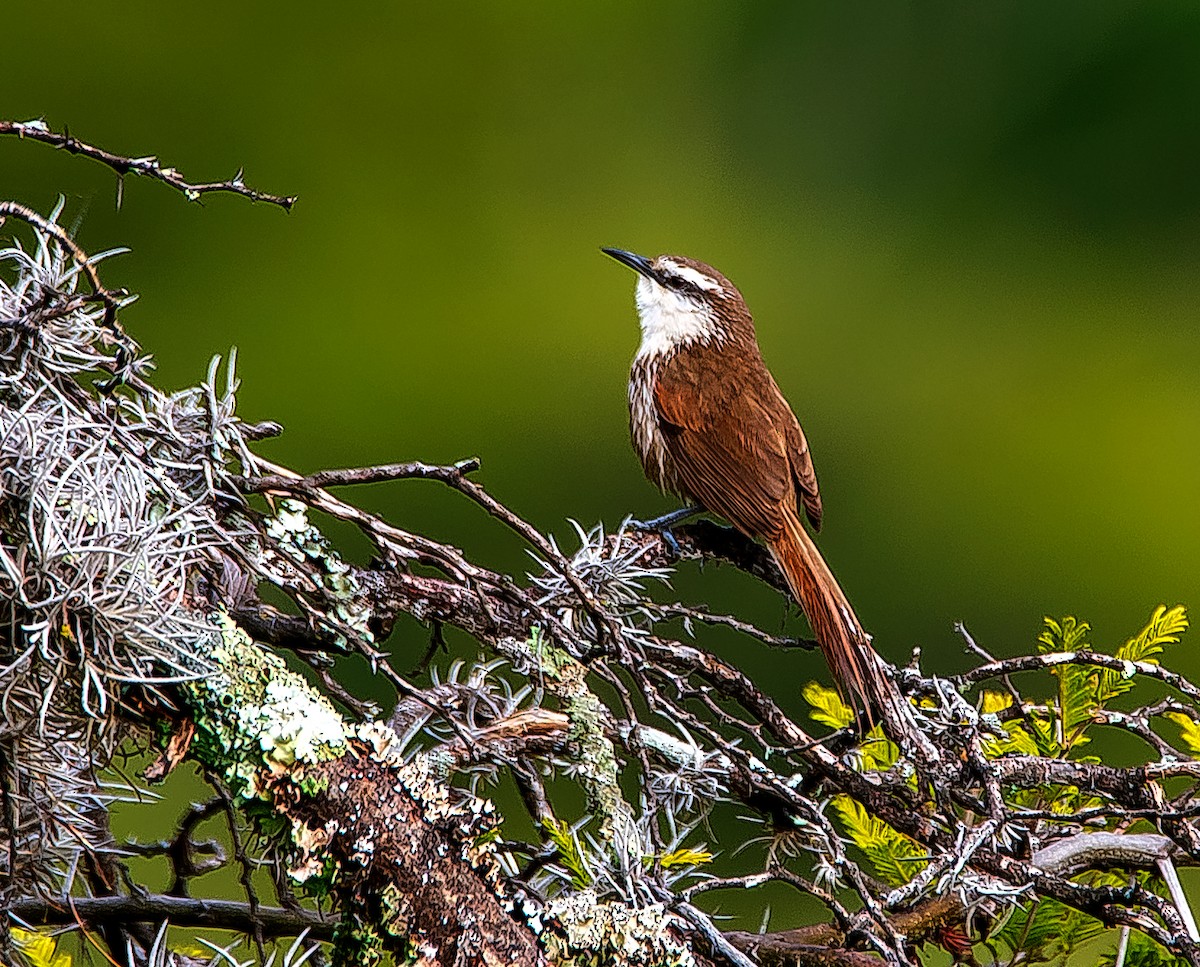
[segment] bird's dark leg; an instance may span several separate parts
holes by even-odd
[[[647,521],[630,519],[627,525],[634,529],[659,533],[665,542],[677,558],[681,555],[681,549],[671,530],[673,526],[689,518],[704,512],[703,508],[697,505],[688,505]]]
[[[635,529],[650,531],[661,531],[703,512],[703,508],[697,505],[688,505],[655,518],[645,521],[630,519],[628,525]]]

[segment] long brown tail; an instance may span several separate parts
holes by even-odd
[[[887,721],[903,702],[895,686],[882,670],[881,662],[840,586],[797,515],[789,514],[783,533],[768,545],[792,592],[807,617],[839,689],[856,705],[861,705],[871,719],[876,709]]]

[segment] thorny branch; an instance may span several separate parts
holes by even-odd
[[[922,778],[889,742],[856,735],[830,695],[814,692],[820,730],[796,721],[792,689],[758,682],[708,648],[702,627],[713,622],[788,661],[793,640],[667,597],[670,573],[692,561],[726,562],[781,589],[781,578],[763,549],[710,520],[676,527],[672,537],[633,528],[577,530],[579,549],[569,554],[506,507],[475,478],[476,459],[440,467],[417,462],[299,474],[259,459],[247,444],[275,428],[239,421],[232,373],[220,391],[216,364],[200,387],[167,397],[145,380],[136,345],[114,325],[123,293],[103,287],[94,263],[54,223],[11,203],[3,208],[35,229],[36,248],[1,251],[17,279],[0,285],[0,579],[8,603],[0,633],[4,904],[15,924],[187,925],[231,929],[262,942],[281,935],[329,938],[332,920],[285,884],[323,882],[354,949],[337,948],[342,963],[364,959],[367,940],[430,963],[564,963],[584,951],[612,963],[913,964],[926,942],[969,957],[972,943],[1050,899],[1112,927],[1132,926],[1191,963],[1200,965],[1200,942],[1174,867],[1200,859],[1193,794],[1200,766],[1162,721],[1200,721],[1200,690],[1150,656],[1132,661],[1083,647],[999,660],[974,647],[984,663],[950,681],[912,667],[894,672],[926,734],[944,755]],[[221,797],[186,814],[174,838],[148,846],[114,844],[87,815],[114,802],[100,780],[118,747],[170,731],[160,772],[191,756],[220,778]],[[443,482],[510,527],[539,561],[524,580],[487,569],[459,550],[366,512],[330,488],[418,480]],[[1058,722],[1054,702],[1022,692],[1066,668],[1119,680],[1152,679],[1174,692],[1156,704]],[[710,912],[725,890],[751,891],[779,882],[824,904],[829,923],[761,934],[721,929]],[[235,756],[214,746],[224,711],[198,701],[233,653],[238,676],[292,696],[276,708],[265,693],[229,717],[261,716],[263,732]],[[464,631],[482,656],[432,668],[428,683],[400,675],[425,648],[391,631],[410,621]],[[1144,761],[1115,767],[1075,755],[1071,745],[1091,723],[1142,737]],[[393,689],[394,713],[382,724],[337,674],[357,654]],[[482,797],[486,784],[511,775],[535,832],[522,838],[497,825]],[[344,562],[308,515],[314,512],[357,526],[377,551],[365,567]],[[132,853],[171,861],[175,896],[148,895],[132,882]],[[244,900],[197,898],[208,874],[236,862]],[[82,856],[103,856],[118,875],[101,896],[73,876]],[[219,810],[230,813],[231,848],[194,839],[195,826]],[[328,699],[276,661],[274,650],[290,651],[331,688]],[[700,831],[743,829],[743,841],[712,858]],[[259,809],[259,837],[244,836],[232,812]],[[1007,705],[976,686],[999,677],[1008,685]],[[854,825],[871,827],[887,848],[873,852]],[[612,947],[618,922],[639,959]],[[107,378],[98,395],[79,379],[94,372]],[[583,788],[587,806],[561,793],[566,782]],[[270,872],[271,897],[253,876],[260,866]],[[263,809],[288,833],[269,835]]]
[[[174,168],[162,165],[156,156],[133,157],[121,155],[76,139],[66,128],[60,133],[53,130],[41,118],[20,122],[0,119],[0,135],[12,135],[22,139],[43,143],[67,152],[89,158],[108,166],[118,175],[118,208],[122,199],[124,178],[128,173],[159,181],[181,192],[191,201],[200,201],[204,195],[214,193],[231,193],[256,201],[262,201],[290,211],[297,200],[296,196],[281,196],[259,191],[245,184],[244,173],[241,169],[230,179],[210,182],[191,182]]]

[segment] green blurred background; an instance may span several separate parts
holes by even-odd
[[[630,272],[599,255],[599,245],[690,254],[715,264],[740,285],[757,317],[763,349],[813,445],[828,513],[821,543],[882,650],[897,660],[919,643],[931,668],[952,671],[967,663],[950,625],[963,618],[983,645],[1002,654],[1030,648],[1043,614],[1075,613],[1094,622],[1096,645],[1111,647],[1139,628],[1156,602],[1196,603],[1200,542],[1196,306],[1200,202],[1200,8],[1189,2],[687,3],[202,4],[97,2],[66,8],[15,0],[5,3],[0,115],[36,118],[119,152],[159,155],[197,180],[231,176],[241,164],[255,187],[301,196],[293,214],[223,196],[196,207],[159,185],[130,180],[119,213],[109,171],[39,145],[0,140],[0,194],[48,210],[62,191],[85,248],[132,247],[104,276],[143,295],[124,316],[171,388],[199,380],[211,354],[238,345],[243,415],[287,426],[263,452],[300,469],[411,459],[483,458],[480,480],[509,505],[571,544],[566,518],[610,524],[672,507],[644,480],[626,438],[625,379],[637,338]],[[362,491],[366,504],[501,567],[525,568],[521,546],[461,500],[429,483],[405,483]],[[778,624],[780,603],[735,575],[685,576],[685,593]],[[744,662],[780,684],[824,674],[818,660],[745,653]],[[1175,664],[1200,673],[1185,647]]]
[[[301,196],[292,215],[224,196],[197,207],[159,185],[131,179],[117,213],[114,176],[97,165],[38,145],[0,140],[0,193],[47,210],[62,191],[86,247],[131,246],[105,277],[143,295],[125,318],[173,388],[199,379],[211,354],[238,345],[244,416],[279,419],[288,430],[264,452],[299,468],[480,455],[487,486],[534,522],[571,540],[564,519],[610,523],[672,507],[645,482],[627,441],[624,380],[637,340],[631,273],[598,254],[600,244],[690,254],[716,264],[740,285],[756,315],[765,355],[809,433],[828,509],[821,543],[883,650],[896,659],[920,643],[934,668],[962,666],[952,621],[964,618],[983,644],[1000,652],[1028,646],[1044,613],[1074,612],[1093,621],[1100,644],[1131,634],[1156,602],[1195,601],[1200,554],[1196,301],[1200,221],[1200,9],[1188,2],[968,3],[477,3],[330,5],[90,3],[69,10],[8,0],[0,111],[9,118],[39,117],[119,152],[156,154],[197,180],[230,176],[242,164],[255,187]],[[417,482],[364,491],[368,504],[503,566],[525,567],[520,547],[453,496]]]

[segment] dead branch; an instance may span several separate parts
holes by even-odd
[[[124,176],[132,174],[158,181],[184,194],[188,200],[198,202],[208,193],[232,193],[256,202],[261,201],[290,211],[297,200],[297,196],[280,196],[259,191],[246,185],[243,179],[244,173],[241,168],[231,179],[209,182],[191,182],[173,167],[164,167],[155,156],[131,157],[117,154],[74,138],[64,126],[62,133],[54,132],[41,118],[23,122],[18,122],[0,119],[0,135],[11,135],[22,139],[46,144],[69,153],[79,155],[106,165],[118,175],[118,209],[122,201]]]

